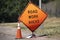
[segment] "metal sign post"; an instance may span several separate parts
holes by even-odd
[[[41,0],[39,0],[39,8],[41,8]]]
[[[41,2],[43,1],[39,0],[39,8],[43,7],[42,6],[42,3]],[[39,28],[43,29],[44,25],[43,27],[43,23]]]

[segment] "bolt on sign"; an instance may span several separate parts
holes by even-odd
[[[40,8],[35,5],[36,4],[30,3],[28,3],[28,4],[24,11],[23,11],[21,16],[19,16],[18,20],[22,22],[33,32],[40,26],[47,17],[47,15],[43,10],[39,9]]]

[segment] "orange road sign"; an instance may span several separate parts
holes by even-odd
[[[21,16],[19,16],[18,20],[21,21],[33,32],[40,26],[47,17],[47,14],[42,10],[38,8],[40,7],[38,7],[32,3],[28,3],[27,7],[26,7]]]

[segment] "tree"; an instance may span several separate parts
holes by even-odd
[[[0,0],[0,22],[13,22],[18,21],[18,16],[19,16],[21,12],[24,8],[27,3],[27,0]]]
[[[14,22],[18,21],[18,18],[22,11],[26,6],[28,4],[29,0],[0,0],[0,22]],[[37,3],[38,5],[37,0],[35,1],[36,0],[31,1],[34,2],[36,4]]]

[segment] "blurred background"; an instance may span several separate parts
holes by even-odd
[[[28,4],[29,0],[0,0],[0,40],[3,40],[7,39],[5,40],[11,39],[9,40],[14,39],[13,36],[15,37],[16,27],[17,27],[18,17],[21,16],[22,12],[26,6]],[[50,40],[54,39],[55,40],[55,39],[60,40],[60,0],[41,0],[42,4],[41,2],[41,9],[45,11],[48,15],[47,19],[43,22],[43,25],[36,30],[35,31],[34,33],[38,36],[44,35],[42,36],[49,36],[47,37],[52,39]],[[23,23],[20,23],[21,28],[24,36],[27,36],[31,34],[31,31],[27,28],[26,27]],[[32,2],[38,6],[39,6],[39,0],[31,0]],[[9,36],[6,36],[7,35]],[[42,37],[42,39],[43,39],[43,38]],[[47,40],[48,40],[48,39],[47,38]]]
[[[22,11],[23,11],[27,4],[28,4],[29,0],[0,0],[0,23],[9,22],[17,22],[18,20],[19,15],[20,16]],[[46,13],[47,11],[48,17],[60,17],[60,0],[41,0],[42,2],[42,8]],[[38,6],[39,6],[39,0],[31,0],[32,2]]]

